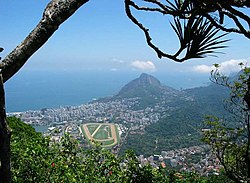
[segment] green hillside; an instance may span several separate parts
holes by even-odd
[[[224,108],[223,102],[229,95],[229,91],[225,88],[218,85],[212,84],[206,87],[201,87],[185,90],[185,95],[191,96],[193,99],[193,101],[184,101],[180,99],[175,98],[172,104],[179,107],[172,111],[171,111],[169,115],[162,118],[156,123],[148,126],[145,129],[145,133],[141,135],[136,134],[132,134],[128,135],[126,142],[122,148],[121,154],[122,153],[129,148],[135,149],[137,154],[144,154],[149,155],[154,153],[158,155],[162,151],[170,150],[202,144],[201,139],[201,135],[200,133],[203,126],[203,120],[206,115],[220,115],[218,116],[228,115],[228,112]],[[156,138],[157,140],[157,149],[156,146]]]

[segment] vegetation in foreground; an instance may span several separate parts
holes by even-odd
[[[225,108],[229,111],[231,115],[221,117],[213,116],[208,116],[206,119],[207,129],[203,135],[203,140],[212,147],[214,153],[219,160],[222,166],[224,167],[225,173],[229,178],[235,182],[239,183],[244,182],[250,182],[250,68],[245,66],[243,63],[239,63],[243,70],[238,75],[233,81],[229,78],[219,72],[219,65],[215,63],[215,70],[211,72],[211,76],[212,81],[225,87],[229,88],[231,92],[229,100],[225,101]]]
[[[151,165],[140,166],[136,157],[132,151],[127,151],[124,156],[118,157],[109,151],[97,146],[90,149],[80,149],[77,142],[66,135],[64,137],[60,143],[52,144],[49,139],[45,138],[39,133],[35,132],[34,128],[13,117],[8,118],[8,122],[13,131],[13,135],[11,143],[12,181],[15,182],[33,182],[84,182],[150,182],[216,182],[228,182],[228,180],[223,176],[202,177],[192,172],[190,173],[181,173],[170,169],[162,168],[157,169],[150,166]]]

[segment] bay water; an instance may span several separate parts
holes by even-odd
[[[7,112],[20,112],[30,110],[39,110],[42,108],[57,108],[61,106],[71,106],[80,105],[91,101],[94,99],[116,95],[123,86],[132,80],[140,76],[141,72],[131,71],[124,71],[120,72],[110,71],[61,71],[27,70],[22,70],[12,78],[5,84],[6,100],[6,106]],[[185,88],[189,88],[207,85],[209,80],[208,76],[198,76],[194,74],[186,73],[181,74],[161,73],[156,72],[151,74],[161,81],[162,84],[178,89]]]

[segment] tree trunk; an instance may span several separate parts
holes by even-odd
[[[10,145],[11,131],[7,124],[5,106],[5,97],[3,81],[2,75],[0,72],[0,159],[1,163],[0,170],[0,183],[9,183],[11,182],[10,159]]]
[[[7,124],[5,106],[4,83],[20,70],[21,68],[27,61],[38,49],[42,47],[53,34],[57,30],[61,24],[74,14],[76,10],[90,0],[51,0],[45,9],[41,20],[32,32],[26,37],[24,41],[13,50],[10,54],[6,56],[0,64],[0,183],[11,183],[10,158],[10,145],[11,131]],[[1,47],[0,51],[2,51]]]

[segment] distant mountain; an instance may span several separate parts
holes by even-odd
[[[202,144],[200,130],[203,125],[204,116],[209,115],[224,116],[228,114],[224,107],[223,102],[225,99],[229,97],[229,90],[225,87],[212,83],[204,87],[200,87],[179,91],[161,84],[159,80],[152,76],[147,74],[142,74],[141,76],[125,85],[115,97],[117,98],[136,97],[140,98],[140,102],[144,104],[139,107],[155,106],[156,105],[161,106],[166,109],[167,115],[162,116],[157,123],[146,126],[144,134],[129,134],[127,138],[127,142],[123,145],[122,150],[132,148],[139,154],[159,153],[163,150],[168,150]],[[156,139],[158,143],[158,149],[154,146]]]
[[[141,109],[158,105],[163,107],[166,106],[184,108],[189,105],[198,107],[200,112],[204,114],[212,113],[217,114],[217,113],[221,114],[221,111],[224,111],[223,101],[229,97],[229,92],[227,88],[216,84],[212,83],[207,86],[203,87],[199,87],[183,90],[181,91],[162,84],[158,79],[151,75],[144,73],[142,73],[139,77],[131,81],[121,88],[121,90],[115,96],[103,98],[98,101],[106,102],[112,100],[118,100],[135,98],[138,102],[134,109]]]
[[[151,106],[155,105],[160,102],[164,101],[168,103],[169,102],[175,101],[176,99],[181,97],[184,93],[173,88],[162,85],[160,81],[153,76],[145,73],[142,73],[139,78],[134,79],[123,87],[122,88],[117,95],[114,96],[113,99],[132,98],[138,98],[140,104],[139,108],[143,108],[146,106]]]
[[[140,75],[140,77],[135,79],[131,81],[123,87],[122,88],[118,94],[119,96],[123,96],[132,95],[132,97],[137,97],[137,95],[141,96],[142,95],[137,92],[135,94],[135,90],[138,89],[143,90],[141,89],[150,90],[150,87],[154,89],[155,90],[162,90],[162,86],[159,80],[152,76],[148,74],[144,73]]]
[[[144,73],[142,73],[139,78],[137,78],[133,80],[124,86],[120,91],[116,97],[142,97],[150,95],[154,95],[156,96],[170,92],[176,92],[178,91],[172,88],[163,86],[158,79],[157,79],[151,75]]]

